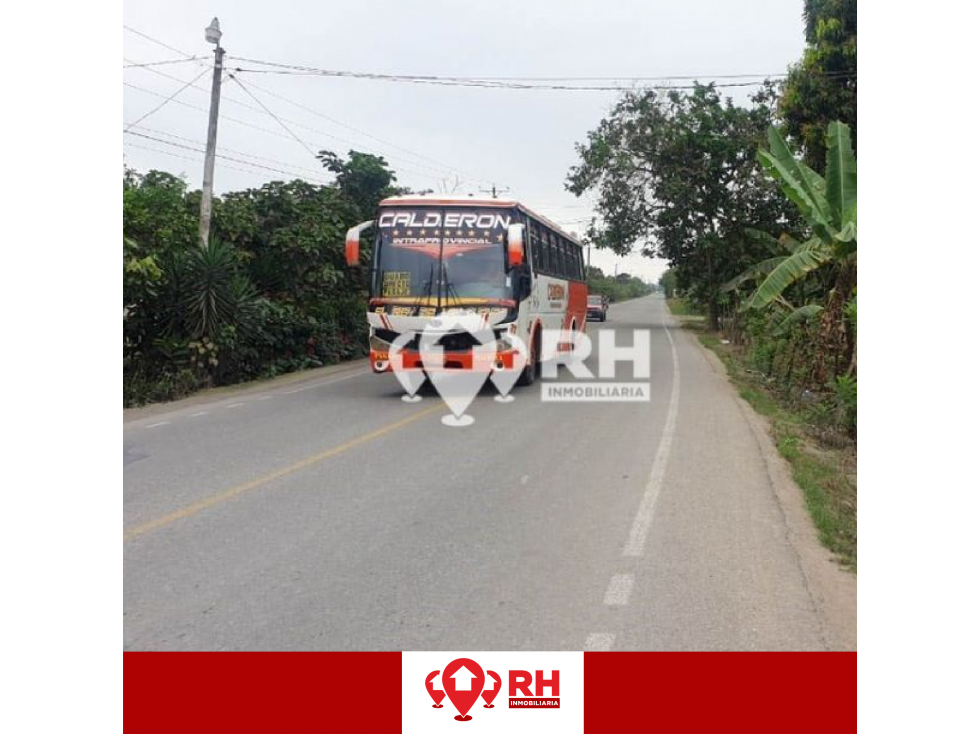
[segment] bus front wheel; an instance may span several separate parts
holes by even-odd
[[[518,379],[517,384],[521,386],[527,386],[532,385],[535,381],[539,370],[540,336],[540,330],[536,329],[531,344],[530,352],[528,356],[527,362]]]

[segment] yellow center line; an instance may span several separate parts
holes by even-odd
[[[223,503],[270,482],[326,460],[357,446],[387,434],[412,423],[436,411],[445,409],[440,401],[435,405],[419,411],[404,419],[388,424],[369,433],[359,436],[339,445],[310,456],[292,464],[250,481],[238,485],[163,516],[135,526],[124,532],[124,542],[128,541],[181,519],[188,518],[216,505]]]

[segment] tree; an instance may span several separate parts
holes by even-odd
[[[273,181],[261,187],[227,194],[215,207],[215,236],[222,241],[235,246],[245,260],[249,276],[263,295],[314,313],[319,313],[332,297],[355,287],[344,261],[343,244],[346,229],[359,221],[362,215],[358,207],[337,188],[320,186],[297,180],[289,182]]]
[[[142,175],[128,169],[124,171],[123,186],[123,223],[124,235],[143,247],[165,252],[173,252],[185,248],[189,238],[193,240],[197,229],[199,212],[193,210],[187,203],[187,183],[182,179],[166,172],[152,171]]]
[[[647,295],[651,290],[649,286],[639,278],[626,273],[620,273],[616,276],[608,276],[599,268],[595,266],[588,266],[586,275],[589,294],[599,294],[608,297],[610,301],[616,302]]]
[[[659,280],[659,285],[662,290],[665,297],[668,298],[673,298],[676,291],[676,275],[671,269],[667,269],[661,276]]]
[[[135,240],[123,235],[124,250],[123,305],[124,355],[137,350],[144,341],[151,326],[152,315],[146,308],[155,298],[164,274],[158,263],[156,256],[145,249]]]
[[[347,162],[331,151],[323,150],[317,155],[323,166],[336,175],[336,185],[342,196],[357,205],[361,219],[371,218],[381,199],[402,193],[405,191],[395,186],[396,177],[383,157],[351,150]]]
[[[637,244],[644,255],[665,257],[670,263],[679,284],[707,306],[710,328],[718,329],[722,294],[719,286],[760,258],[760,245],[744,233],[748,226],[792,228],[799,219],[759,168],[753,154],[773,121],[774,88],[768,84],[753,98],[751,107],[738,107],[729,99],[722,99],[713,86],[698,85],[689,93],[673,91],[663,95],[651,91],[627,93],[577,150],[582,160],[569,174],[567,187],[577,195],[595,189],[602,225],[591,225],[586,237],[594,244],[625,255]]]
[[[175,272],[184,252],[197,241],[199,207],[189,202],[186,182],[170,173],[151,171],[143,175],[126,168],[123,178],[124,301],[123,306],[124,356],[143,355],[151,349],[151,343],[173,328]]]
[[[362,319],[367,305],[362,274],[346,268],[343,244],[346,230],[372,213],[376,200],[392,191],[393,173],[379,171],[371,160],[358,159],[347,169],[341,164],[343,185],[317,186],[301,181],[273,181],[260,188],[228,193],[214,200],[213,236],[207,248],[200,248],[196,235],[200,192],[188,190],[183,180],[154,170],[144,175],[124,170],[124,400],[126,404],[178,397],[204,384],[223,384],[305,367],[326,364],[362,354],[367,346]]]
[[[779,107],[788,134],[802,146],[805,162],[811,168],[823,174],[826,151],[824,136],[828,124],[834,120],[841,120],[852,130],[854,150],[856,146],[857,100],[857,0],[805,0],[804,15],[807,46],[801,61],[790,70]]]

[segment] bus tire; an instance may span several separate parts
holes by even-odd
[[[540,351],[540,329],[535,329],[531,344],[530,354],[528,356],[528,360],[517,381],[518,386],[530,386],[535,382],[539,371],[540,363],[539,359]]]

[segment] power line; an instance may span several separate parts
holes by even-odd
[[[620,75],[616,76],[539,76],[430,76],[421,78],[441,79],[457,81],[533,82],[604,81],[629,81],[633,82],[685,80],[759,78],[788,76],[784,73],[775,74],[711,74],[689,75],[641,76]]]
[[[386,156],[394,160],[408,160],[413,165],[420,166],[440,175],[449,173],[458,174],[482,183],[491,183],[491,180],[414,151],[355,127],[298,102],[249,81],[251,87],[290,104],[336,125],[395,149],[400,150],[417,159],[416,161],[375,149],[367,148],[360,143],[334,135],[286,118],[280,118],[280,124],[284,121],[318,134],[333,138],[347,144]],[[133,68],[142,68],[151,73],[164,78],[183,83],[184,79],[150,67],[134,64]],[[224,100],[240,107],[257,112],[266,111],[245,103],[228,95],[224,95]],[[211,94],[209,89],[193,84],[193,88],[205,94]],[[420,161],[428,161],[435,164],[438,168],[426,165]],[[260,101],[250,94],[252,98],[261,105]],[[226,115],[222,115],[222,119],[228,119]],[[123,61],[130,62],[124,56]],[[236,78],[240,85],[242,80]]]
[[[408,160],[403,157],[368,147],[359,142],[340,137],[335,135],[286,118],[282,119],[296,126],[369,152],[375,153],[396,160]],[[230,117],[222,113],[221,118],[286,138],[283,134]],[[436,168],[417,161],[409,160],[409,164],[427,169],[440,176],[453,171],[440,168]],[[228,102],[253,111],[263,113],[262,109],[225,95],[223,99]],[[153,68],[146,68],[145,70],[168,79],[183,82],[184,80]],[[158,93],[124,81],[123,85],[156,96],[163,96]],[[402,170],[426,177],[433,174],[416,170],[403,165],[398,165]],[[177,104],[206,112],[205,108],[175,100]],[[196,85],[190,86],[204,93],[211,94],[206,88]],[[421,157],[418,153],[414,156]],[[258,86],[250,83],[254,87]]]
[[[124,29],[153,43],[176,53],[187,58],[191,58],[193,56],[185,51],[178,49],[125,24],[122,25]]]
[[[222,150],[228,152],[271,163],[278,164],[284,167],[311,174],[315,177],[323,176],[324,171],[311,169],[295,165],[291,163],[277,159],[265,157],[242,151],[222,146]],[[178,135],[167,131],[140,125],[135,126],[135,127],[143,131],[153,133],[189,143],[194,144],[200,144],[197,140]]]
[[[129,141],[124,141],[124,145],[129,148],[134,148],[193,162],[200,163],[202,157],[194,157],[177,153],[170,151],[143,145]],[[261,176],[267,179],[266,175],[260,171],[231,165],[223,164],[224,169],[232,170],[256,176]]]
[[[124,141],[124,145],[128,147],[144,150],[167,155],[178,158],[194,162],[197,162],[201,159],[194,157],[180,154],[165,150],[128,141]]]
[[[165,106],[188,87],[193,85],[198,80],[206,74],[208,70],[205,69],[196,77],[192,80],[188,82],[178,89],[161,103],[128,125],[126,130],[147,118]]]
[[[222,119],[279,137],[290,139],[278,131],[225,115],[220,115]],[[432,174],[405,166],[399,166],[397,172],[403,171],[426,178],[431,176]],[[133,84],[124,82],[124,85],[142,92],[159,97],[164,96],[158,93]],[[180,100],[174,100],[174,103],[203,112],[207,112],[206,108],[184,102]],[[275,162],[300,170],[311,170],[273,159],[265,158],[264,160]],[[190,142],[197,142],[192,140],[157,130],[157,132]],[[239,151],[231,151],[261,160],[263,157]],[[148,129],[147,127],[133,124],[143,129]],[[354,145],[351,141],[344,141]]]
[[[285,118],[289,122],[298,127],[309,130],[317,134],[334,139],[367,152],[372,152],[396,161],[400,159],[405,161],[403,157],[376,150],[362,144]],[[397,164],[399,170],[427,178],[437,175],[442,176],[446,174],[445,170],[437,169],[415,161],[409,161],[410,165]],[[235,118],[222,113],[220,119],[225,120],[283,138],[290,139],[290,137],[278,131]],[[123,85],[154,96],[163,97],[161,93],[124,81]],[[179,100],[172,100],[176,104],[207,113],[206,108]],[[260,113],[261,109],[228,97],[227,101]],[[158,74],[164,73],[153,69],[146,69]],[[418,168],[428,169],[426,171],[417,170]]]
[[[278,98],[306,111],[382,144],[406,153],[417,159],[434,163],[440,168],[433,168],[417,162],[411,164],[432,170],[440,175],[446,173],[456,173],[483,183],[490,183],[491,179],[473,174],[389,141],[338,120],[251,82],[251,86],[271,96]],[[181,55],[188,60],[197,58],[185,51],[178,49],[143,32],[124,24],[124,29],[162,47]],[[286,119],[293,124],[358,147],[365,147],[358,143],[344,139]],[[141,68],[178,81],[184,81],[147,66],[137,64],[131,68]],[[254,108],[231,98],[227,98],[234,103],[254,110]],[[401,157],[378,151],[374,151],[393,159]],[[411,171],[419,175],[427,176],[427,174]],[[205,92],[210,93],[206,89],[195,87]],[[410,171],[407,167],[402,166],[403,170]],[[128,59],[123,59],[130,63]]]
[[[124,63],[122,69],[135,68],[146,68],[164,65],[169,65],[183,63],[190,61],[199,61],[204,60],[205,57],[192,56],[187,58],[162,60],[153,62],[137,63],[130,62],[128,63]],[[122,59],[127,62],[128,62],[128,59]]]
[[[253,99],[259,104],[266,113],[270,116],[293,138],[298,142],[315,158],[318,157],[316,153],[300,138],[277,116],[248,89],[234,74],[229,74],[230,78],[235,82]]]
[[[386,74],[371,72],[357,72],[341,70],[327,70],[297,65],[272,62],[228,55],[229,59],[312,74],[320,74],[395,81],[428,82],[481,83],[558,82],[581,81],[666,82],[674,80],[725,79],[777,79],[786,77],[790,74],[784,72],[768,73],[703,74],[698,75],[678,74],[651,76],[618,75],[604,76],[451,76],[404,74]],[[123,28],[162,47],[188,58],[193,58],[188,53],[124,24]],[[806,72],[812,75],[835,77],[851,77],[856,75],[848,72]],[[248,70],[256,73],[260,70]],[[626,89],[630,87],[614,87]]]
[[[447,172],[459,173],[478,182],[491,183],[491,179],[484,178],[471,172],[456,167],[434,158],[421,154],[331,117],[319,111],[260,86],[250,81],[250,86],[278,99],[293,105],[305,111],[320,117],[336,125],[350,130],[363,136],[377,141],[382,144],[401,151],[421,160],[426,160],[446,169]]]
[[[523,76],[476,76],[432,77],[452,80],[478,81],[523,82],[537,81],[548,82],[571,81],[613,81],[634,82],[686,80],[690,81],[720,79],[784,78],[790,75],[786,72],[766,73],[708,74],[697,74],[650,76],[632,76],[626,75],[604,76],[563,76],[545,77]],[[831,76],[846,74],[849,72],[823,72],[813,71],[806,73]]]
[[[654,77],[607,77],[598,79],[615,79],[634,82],[633,86],[621,85],[585,85],[526,83],[533,78],[507,77],[477,77],[393,74],[324,69],[294,64],[288,64],[234,56],[228,56],[232,60],[269,67],[269,69],[258,69],[236,68],[235,71],[246,73],[262,73],[319,76],[362,79],[391,82],[502,89],[577,91],[630,91],[637,84],[648,81],[667,81],[673,79],[697,79],[691,75]],[[764,75],[768,78],[736,82],[728,82],[712,85],[719,88],[755,86],[767,83],[769,79],[787,77],[785,73]],[[691,89],[697,85],[650,85],[642,84],[643,88],[664,90]],[[762,75],[735,74],[729,75],[704,76],[699,78],[731,79],[752,77]]]
[[[202,149],[152,136],[126,129],[123,134],[132,135],[167,145],[183,149],[190,150],[197,153],[205,153]],[[214,154],[219,158],[226,160],[291,176],[295,176],[295,173],[279,168],[269,166],[221,154]],[[319,181],[326,186],[330,183],[325,180]]]

